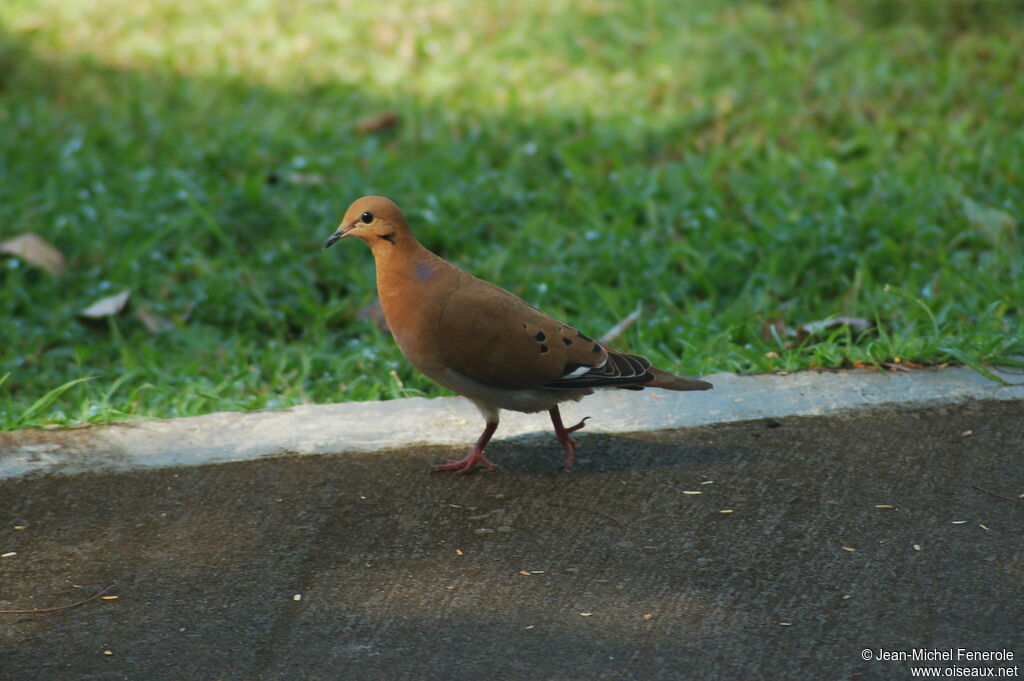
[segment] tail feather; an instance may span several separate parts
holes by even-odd
[[[690,377],[677,375],[654,367],[650,367],[647,372],[653,375],[654,379],[649,382],[644,384],[644,387],[654,387],[671,390],[684,391],[707,390],[714,387],[711,383],[698,379]]]

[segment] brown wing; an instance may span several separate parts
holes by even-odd
[[[544,387],[569,389],[578,388],[615,386],[620,387],[638,387],[652,380],[654,376],[650,373],[651,363],[644,357],[618,351],[600,342],[595,342],[607,352],[608,361],[601,366],[587,367],[577,367],[567,366],[563,376]],[[577,335],[589,342],[594,342],[582,334]]]
[[[644,358],[615,351],[532,307],[511,293],[482,280],[472,278],[453,290],[437,318],[438,352],[449,367],[485,384],[508,389],[548,388],[569,389],[645,383],[653,378],[647,371],[651,364]]]

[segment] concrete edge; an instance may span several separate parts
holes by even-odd
[[[302,455],[383,450],[419,445],[465,445],[468,449],[482,431],[482,418],[468,401],[455,397],[301,406],[252,412],[227,412],[168,420],[151,420],[57,430],[30,429],[0,433],[0,479],[38,474],[139,469],[239,461],[284,454]],[[562,413],[567,424],[589,415],[586,433],[621,433],[662,430],[756,419],[833,414],[850,410],[894,406],[909,408],[977,400],[1024,400],[1024,374],[1012,369],[992,371],[1014,385],[1000,385],[967,368],[888,373],[864,370],[818,371],[747,376],[723,373],[707,377],[715,386],[713,391],[682,393],[663,391],[600,391],[579,403],[565,405]],[[497,438],[551,430],[546,415],[503,412]]]

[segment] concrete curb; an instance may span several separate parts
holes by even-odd
[[[35,473],[76,473],[88,471],[121,470],[229,462],[286,454],[315,454],[374,451],[420,445],[471,445],[482,429],[482,420],[474,407],[462,398],[412,398],[392,401],[311,405],[244,413],[228,412],[169,420],[150,420],[62,430],[25,430],[0,433],[0,480]],[[577,404],[566,405],[562,410],[566,423],[591,415],[587,433],[614,433],[652,431],[765,418],[831,414],[868,407],[917,407],[975,400],[1024,400],[1024,381],[1019,371],[993,370],[1014,385],[1000,385],[965,367],[892,373],[861,370],[746,376],[718,374],[708,377],[716,389],[698,393],[602,391]],[[550,430],[546,416],[504,412],[497,438]]]

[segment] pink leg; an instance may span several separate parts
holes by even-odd
[[[460,460],[450,460],[446,463],[433,466],[432,472],[445,471],[453,471],[460,475],[466,475],[474,471],[478,464],[482,464],[490,470],[494,470],[495,466],[483,456],[484,449],[498,426],[498,421],[487,422],[486,427],[469,455]]]
[[[556,435],[565,452],[565,457],[562,468],[566,470],[571,470],[574,460],[574,454],[577,443],[575,439],[571,437],[572,433],[584,427],[586,420],[591,417],[586,417],[574,426],[567,428],[563,426],[559,410],[557,406],[549,410],[549,412]]]

